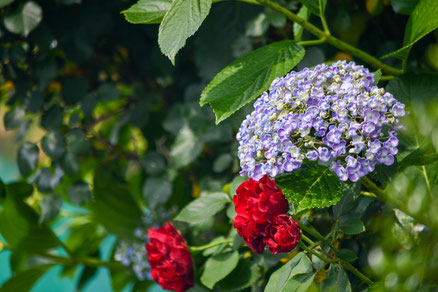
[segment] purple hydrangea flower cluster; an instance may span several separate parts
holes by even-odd
[[[240,173],[256,180],[267,174],[274,177],[284,172],[290,172],[300,168],[305,159],[327,166],[343,181],[349,180],[354,182],[374,170],[376,164],[392,165],[398,146],[397,132],[401,127],[400,120],[405,114],[405,105],[394,99],[392,95],[374,84],[374,74],[367,69],[352,62],[339,61],[329,66],[325,64],[318,65],[312,70],[306,68],[298,72],[291,71],[286,77],[274,79],[268,92],[264,92],[254,103],[255,110],[244,120],[237,135],[239,143],[238,155],[242,169]]]

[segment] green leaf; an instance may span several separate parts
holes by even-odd
[[[219,282],[220,290],[240,290],[251,286],[255,284],[262,274],[261,269],[258,265],[250,262],[244,261],[240,261],[236,268],[227,276]]]
[[[230,153],[225,153],[216,158],[213,164],[213,171],[217,173],[220,173],[226,169],[231,165],[233,158]]]
[[[32,1],[28,1],[23,5],[21,5],[15,10],[4,18],[4,24],[7,30],[11,32],[16,34],[20,34],[26,37],[30,32],[36,28],[42,19],[42,10],[40,6],[36,3]]]
[[[294,22],[293,26],[294,40],[298,42],[299,41],[301,41],[303,32],[304,32],[304,28],[300,25],[298,23]],[[306,20],[309,18],[311,13],[307,7],[303,5],[299,10],[297,14],[297,16],[298,16]]]
[[[172,146],[170,154],[174,162],[176,169],[187,165],[194,161],[200,154],[203,148],[203,144],[198,137],[194,134],[192,130],[186,126],[181,129],[173,145]]]
[[[110,101],[118,99],[120,97],[120,93],[117,87],[113,84],[109,83],[105,83],[100,86],[98,90],[98,96],[100,100],[106,102],[106,101]]]
[[[393,57],[401,59],[405,59],[408,55],[412,46],[421,39],[428,34],[438,28],[438,7],[435,0],[420,0],[420,1],[411,14],[405,29],[404,39],[402,48],[396,51],[386,55],[381,58]]]
[[[6,130],[12,130],[17,128],[21,126],[25,121],[25,110],[20,107],[15,107],[11,109],[4,115],[4,126]]]
[[[81,101],[86,94],[88,87],[88,83],[87,79],[82,78],[72,77],[73,78],[68,78],[64,80],[61,93],[62,97],[66,102],[67,104],[71,105]]]
[[[306,274],[302,274],[296,275],[289,279],[286,284],[283,290],[281,291],[288,292],[306,292],[312,283],[314,278],[316,274],[314,273],[308,273]]]
[[[416,166],[427,165],[435,162],[438,161],[438,153],[432,153],[421,155],[415,155],[414,152],[416,151],[414,151],[406,157],[399,163],[398,167],[398,171],[401,172],[408,167],[416,165]]]
[[[228,253],[220,254],[208,258],[205,264],[205,268],[200,278],[202,284],[212,290],[216,283],[224,278],[232,272],[236,267],[239,261],[239,253],[236,251]]]
[[[357,260],[358,258],[355,252],[349,249],[340,249],[337,253],[338,257],[346,261],[351,262]]]
[[[59,214],[63,201],[62,197],[58,195],[45,195],[39,203],[39,205],[41,210],[41,214],[39,219],[39,223],[45,222],[50,220],[54,218]]]
[[[43,113],[41,120],[41,126],[50,131],[52,130],[56,130],[62,125],[63,117],[63,113],[62,109],[59,105],[55,104],[50,107],[47,111]]]
[[[410,104],[412,99],[412,101],[418,100],[422,101],[438,97],[438,74],[406,74],[394,79],[389,82],[385,89],[388,92],[392,93],[396,99],[406,104]]]
[[[166,13],[159,28],[158,43],[163,54],[167,56],[171,61],[174,66],[175,63],[175,57],[177,53],[185,44],[187,39],[195,33],[209,13],[212,4],[212,0],[176,0],[172,2],[170,9]]]
[[[200,105],[210,104],[216,115],[216,123],[219,123],[230,116],[239,109],[254,99],[267,90],[274,79],[283,76],[299,63],[304,56],[305,52],[304,48],[293,41],[287,40],[274,43],[258,49],[233,62],[216,75],[203,91],[200,100]]]
[[[378,84],[379,81],[382,75],[382,73],[381,69],[376,70],[378,71],[373,72],[374,76],[374,83],[377,84]]]
[[[352,235],[360,233],[364,231],[365,231],[365,227],[361,219],[359,218],[348,218],[346,221],[341,223],[339,227],[345,234],[349,234]]]
[[[160,205],[165,204],[168,200],[172,194],[172,182],[165,176],[160,177],[149,177],[145,182],[143,189],[143,196],[148,205],[152,209],[154,209]]]
[[[0,0],[0,8],[1,8],[8,5],[14,1],[15,0]]]
[[[141,0],[134,4],[128,9],[122,12],[124,14],[126,21],[136,24],[145,24],[160,23],[166,13],[170,8],[173,0]]]
[[[88,184],[84,182],[74,182],[76,183],[72,184],[68,190],[68,197],[70,201],[74,204],[78,205],[82,205],[86,203],[91,200],[92,196],[92,194],[90,188]]]
[[[50,132],[42,138],[41,142],[41,146],[44,152],[53,159],[56,160],[60,159],[63,155],[65,151],[65,146],[66,146],[64,138],[59,132]]]
[[[17,157],[17,161],[18,167],[22,176],[27,176],[32,173],[35,169],[37,165],[39,156],[39,149],[34,143],[25,141],[20,147],[18,151]]]
[[[27,183],[21,182],[16,182],[8,184],[5,187],[5,192],[8,193],[13,194],[14,197],[21,200],[27,198],[32,195],[34,190],[32,185]]]
[[[212,193],[210,194],[205,194],[190,203],[176,216],[174,220],[180,221],[187,222],[191,224],[200,224],[208,218],[213,216],[224,208],[225,204],[229,202],[229,196],[223,193]]]
[[[309,10],[311,12],[317,16],[320,16],[321,12],[320,14],[321,10],[323,15],[325,14],[325,9],[327,1],[328,0],[299,0],[302,4],[306,6]]]
[[[338,291],[343,292],[350,292],[352,291],[350,282],[347,274],[344,269],[340,268],[340,269],[338,272],[337,281],[338,287]]]
[[[10,188],[7,188],[7,195],[6,199],[3,203],[3,208],[0,214],[0,233],[13,248],[21,251],[36,252],[43,251],[58,246],[60,243],[58,239],[51,229],[45,224],[38,224],[39,216],[30,206],[23,202],[21,197],[12,192]]]
[[[100,166],[95,170],[94,185],[94,193],[95,199],[91,204],[91,209],[97,220],[99,222],[110,232],[114,233],[124,238],[132,238],[135,229],[141,221],[142,212],[132,196],[128,185],[123,183],[112,171],[110,166],[106,165],[104,166]]]
[[[409,15],[415,8],[419,2],[419,0],[392,0],[390,1],[394,11],[399,14],[404,14]]]
[[[276,180],[277,185],[281,188],[286,199],[295,207],[295,212],[299,212],[306,209],[327,207],[336,204],[342,197],[344,189],[343,184],[336,175],[335,175],[327,168],[317,166],[307,170],[308,171],[296,171],[278,178]]]
[[[303,252],[299,252],[295,257],[273,273],[270,278],[265,288],[265,292],[276,291],[288,291],[285,288],[289,280],[296,275],[310,273],[312,270],[312,264],[308,257]]]
[[[12,277],[5,282],[1,288],[1,292],[18,292],[16,291],[25,292],[30,291],[39,278],[43,276],[48,270],[55,265],[49,264],[45,264],[47,265],[42,265],[36,266],[32,268],[22,272]]]
[[[370,177],[375,180],[382,184],[382,187],[385,188],[388,183],[391,182],[397,173],[398,164],[397,159],[397,157],[394,157],[394,163],[391,165],[387,166],[383,164],[377,164],[374,170],[371,174],[370,172]]]
[[[90,149],[90,145],[86,138],[84,133],[82,129],[78,128],[72,128],[68,134],[66,139],[67,141],[68,147],[71,152],[75,154],[86,154],[88,153]]]
[[[147,174],[155,176],[160,174],[163,173],[166,168],[166,160],[164,156],[156,152],[149,152],[142,158],[141,158],[140,162],[144,170]]]

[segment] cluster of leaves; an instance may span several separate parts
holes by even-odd
[[[49,269],[58,264],[63,265],[63,276],[72,276],[80,266],[84,266],[77,288],[84,287],[101,265],[110,269],[113,289],[119,292],[131,282],[135,290],[144,291],[153,281],[139,281],[119,262],[99,260],[99,245],[111,233],[121,240],[134,240],[134,230],[170,220],[181,222],[178,226],[191,246],[208,244],[192,255],[197,269],[195,291],[257,289],[268,291],[361,291],[373,282],[372,289],[397,291],[436,288],[438,226],[437,205],[438,181],[438,116],[437,75],[429,73],[438,68],[436,61],[438,36],[430,33],[438,27],[438,9],[433,0],[358,1],[277,0],[221,1],[203,0],[141,0],[135,4],[115,0],[95,1],[66,0],[24,1],[0,0],[0,69],[2,106],[8,107],[3,119],[6,130],[14,130],[18,142],[17,161],[21,176],[18,182],[1,184],[0,193],[0,249],[10,249],[14,276],[2,286],[4,291],[27,291]],[[343,184],[327,168],[307,166],[276,181],[291,204],[291,213],[307,235],[303,250],[275,256],[268,254],[252,255],[230,224],[235,215],[231,201],[237,187],[245,179],[238,176],[237,146],[234,136],[255,98],[268,88],[273,79],[289,72],[325,62],[355,58],[355,62],[368,61],[384,74],[379,84],[408,106],[409,115],[402,135],[398,163],[390,167],[380,167],[363,183]],[[53,226],[66,216],[72,220],[69,235],[62,241]],[[153,223],[142,219],[144,212],[152,213]],[[381,55],[388,58],[385,66],[379,67]],[[63,214],[73,206],[80,208],[78,212]],[[364,48],[375,56],[370,57],[357,48]],[[331,37],[328,28],[339,38]],[[318,46],[303,47],[308,44],[322,44]],[[320,38],[314,42],[311,33]]]

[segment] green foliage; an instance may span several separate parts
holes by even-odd
[[[280,177],[275,180],[277,184],[282,190],[284,195],[294,207],[296,213],[307,209],[326,207],[336,204],[342,198],[344,186],[342,182],[327,168],[320,167],[317,167],[306,170],[293,172],[289,174]]]
[[[128,9],[122,12],[125,16],[126,20],[132,23],[142,23],[147,24],[156,23],[160,23],[166,13],[170,8],[173,1],[171,0],[140,0],[135,4]]]
[[[200,105],[210,104],[216,116],[216,123],[220,123],[246,104],[256,98],[264,91],[268,89],[272,81],[277,77],[283,76],[299,63],[304,56],[305,52],[304,48],[292,41],[282,41],[262,47],[233,62],[219,73],[214,78],[203,91],[200,100]]]
[[[236,267],[239,261],[239,253],[235,251],[234,252],[224,253],[218,254],[211,257],[206,261],[204,271],[201,276],[200,281],[208,288],[212,289],[217,282],[221,280],[232,272]]]
[[[164,16],[159,29],[158,41],[161,51],[171,60],[172,64],[175,64],[175,57],[177,53],[185,44],[187,39],[195,33],[209,13],[212,4],[212,0],[176,0],[172,2],[171,6]]]
[[[270,278],[265,288],[265,291],[291,291],[287,289],[293,289],[292,291],[301,291],[302,288],[305,291],[312,280],[308,283],[309,276],[312,271],[312,264],[308,257],[303,253],[298,253],[294,258],[273,273]],[[304,275],[302,279],[300,279],[304,281],[297,280],[296,275]],[[303,286],[300,290],[300,282]],[[313,280],[313,276],[310,276]]]
[[[187,222],[191,224],[199,224],[203,222],[207,218],[213,216],[224,208],[225,204],[229,202],[229,198],[226,194],[222,193],[213,193],[211,194],[204,194],[199,198],[193,201],[184,208],[175,218],[175,220]]]
[[[360,291],[364,290],[399,291],[436,290],[436,243],[438,239],[438,158],[437,154],[438,80],[433,51],[437,44],[437,8],[433,0],[366,1],[360,6],[353,0],[252,1],[180,0],[141,0],[137,2],[110,0],[83,1],[77,0],[31,1],[0,0],[1,16],[0,76],[1,114],[8,134],[2,142],[2,151],[16,148],[17,154],[0,154],[15,158],[21,175],[15,182],[0,182],[0,248],[11,250],[10,265],[13,276],[2,286],[1,291],[28,291],[44,273],[54,265],[63,265],[60,277],[72,277],[84,266],[74,289],[80,290],[87,286],[101,268],[108,269],[113,291],[146,291],[155,281],[139,279],[135,265],[123,266],[122,244],[137,244],[143,253],[147,229],[173,221],[192,251],[196,285],[190,291]],[[232,225],[236,213],[232,201],[238,187],[248,177],[241,177],[235,136],[245,116],[252,111],[251,104],[278,76],[340,59],[353,60],[374,72],[376,83],[406,105],[409,115],[404,118],[395,164],[388,166],[377,165],[374,171],[359,183],[343,183],[325,166],[310,167],[306,162],[300,170],[275,178],[291,205],[291,214],[301,227],[302,238],[296,251],[274,255],[267,250],[261,255],[252,253]],[[100,246],[110,233],[118,240],[110,256],[100,253]],[[386,55],[399,57],[381,62],[377,56]],[[66,236],[62,243],[57,236],[65,231]],[[146,259],[135,250],[136,258]]]

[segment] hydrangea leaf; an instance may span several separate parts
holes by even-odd
[[[281,188],[285,197],[295,207],[295,212],[299,212],[307,209],[327,207],[336,204],[342,197],[344,189],[343,183],[328,168],[316,167],[303,171],[296,171],[278,178],[276,180],[277,185]]]
[[[180,221],[187,222],[191,224],[199,224],[206,220],[206,218],[213,216],[217,213],[224,208],[225,204],[229,202],[229,197],[224,193],[213,193],[203,195],[189,204],[176,216],[175,220]]]
[[[239,254],[236,250],[234,252],[219,254],[209,258],[206,262],[204,271],[200,279],[203,284],[210,289],[214,287],[216,283],[224,278],[232,272],[236,267],[239,261]]]
[[[136,24],[147,24],[160,23],[166,13],[170,8],[173,0],[141,0],[134,4],[128,9],[122,12],[124,14],[126,21]]]
[[[299,252],[295,257],[273,273],[269,279],[266,288],[265,286],[265,291],[284,291],[287,284],[290,279],[297,275],[306,274],[312,272],[312,264],[308,257],[303,252]]]
[[[212,0],[175,0],[165,15],[159,28],[158,43],[163,54],[167,56],[171,60],[172,64],[175,64],[175,57],[177,53],[185,44],[187,39],[195,33],[209,13],[212,4]]]
[[[412,12],[409,19],[405,29],[404,39],[402,48],[396,51],[386,55],[381,58],[393,57],[401,59],[405,59],[408,55],[412,46],[421,39],[428,34],[438,28],[438,7],[435,0],[421,0]]]
[[[354,218],[348,218],[346,221],[341,223],[340,225],[340,229],[346,234],[354,235],[362,232],[365,231],[365,227],[364,224],[360,218],[356,218],[352,217]]]
[[[288,40],[274,43],[258,49],[233,62],[216,75],[203,91],[200,100],[200,105],[210,104],[216,116],[216,122],[217,124],[226,119],[239,109],[257,97],[262,93],[267,90],[274,79],[283,76],[299,63],[304,56],[305,52],[304,48],[293,41]]]
[[[171,149],[170,155],[174,162],[176,169],[187,165],[194,161],[202,152],[203,144],[202,142],[189,127],[185,126],[185,127],[181,129]]]

